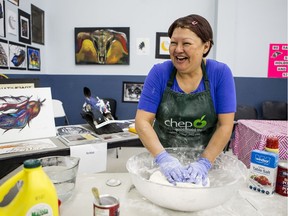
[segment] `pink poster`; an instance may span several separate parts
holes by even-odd
[[[288,76],[288,44],[270,44],[269,53],[269,58],[268,73],[268,77],[271,78],[287,78]]]

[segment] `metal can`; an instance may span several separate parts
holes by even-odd
[[[277,178],[276,183],[276,193],[277,193],[283,196],[288,196],[288,162],[283,160],[280,160],[278,164]]]
[[[100,195],[100,202],[101,204],[93,202],[93,215],[96,216],[118,216],[120,215],[119,208],[120,207],[118,198],[115,197],[107,194],[108,195]]]

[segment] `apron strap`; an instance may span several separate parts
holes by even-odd
[[[203,75],[204,82],[205,88],[205,90],[210,90],[210,87],[208,77],[206,71],[206,67],[204,61],[205,60],[202,60],[201,65],[201,67]],[[168,81],[167,86],[169,88],[171,88],[173,84],[177,71],[178,70],[174,67],[173,66],[173,70]]]

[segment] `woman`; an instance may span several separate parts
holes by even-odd
[[[205,59],[209,52],[213,44],[213,33],[210,25],[206,19],[198,15],[193,14],[188,16],[180,18],[173,22],[168,31],[168,35],[170,39],[169,51],[171,60],[155,65],[150,71],[145,81],[143,91],[139,102],[135,120],[136,129],[143,144],[155,158],[155,162],[159,165],[161,171],[170,183],[181,182],[192,182],[197,184],[200,182],[206,186],[208,172],[217,156],[221,153],[231,136],[236,108],[236,101],[234,79],[231,71],[227,65],[210,59]],[[196,147],[198,146],[204,149],[199,159],[185,168],[180,162],[164,150],[168,147]]]

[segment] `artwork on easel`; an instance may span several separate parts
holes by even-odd
[[[0,91],[0,144],[2,143],[18,141],[23,140],[27,140],[45,138],[56,136],[56,131],[53,110],[51,92],[51,88],[31,88],[27,89],[4,89]]]

